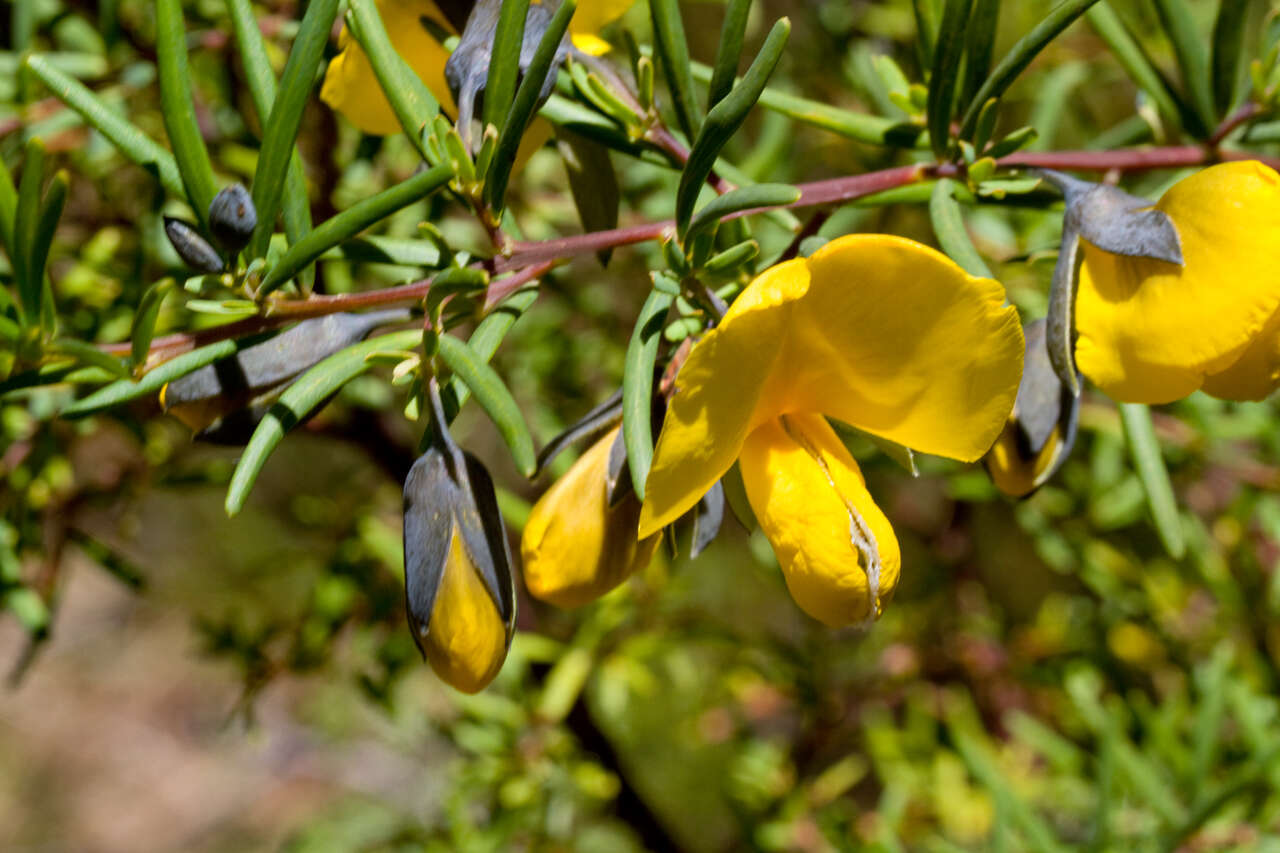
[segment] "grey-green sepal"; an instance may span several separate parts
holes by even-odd
[[[163,221],[166,236],[180,258],[191,268],[202,272],[211,273],[221,272],[224,268],[223,259],[216,250],[188,223],[176,218],[166,216]]]
[[[1066,206],[1065,223],[1091,244],[1104,251],[1125,256],[1147,258],[1182,265],[1183,261],[1179,234],[1172,220],[1162,211],[1155,209],[1153,201],[1129,194],[1111,185],[1086,182],[1049,170],[1038,173],[1062,191]]]
[[[1080,385],[1074,355],[1075,332],[1074,319],[1075,298],[1080,264],[1082,257],[1079,234],[1072,225],[1064,220],[1062,242],[1051,281],[1046,326],[1046,344],[1048,358],[1057,376],[1072,395],[1079,397]]]
[[[532,476],[536,478],[567,448],[580,441],[589,438],[594,439],[620,423],[622,415],[622,393],[620,389],[602,403],[593,408],[575,423],[559,434],[548,443],[537,456],[535,471]]]
[[[208,223],[212,235],[222,248],[234,254],[240,252],[248,243],[257,225],[257,214],[251,196],[243,185],[236,183],[225,188],[216,195],[210,204],[208,212]]]
[[[1058,430],[1060,449],[1053,465],[1038,478],[1037,486],[1057,472],[1073,447],[1078,421],[1079,401],[1061,382],[1049,360],[1046,345],[1046,321],[1042,319],[1028,324],[1024,329],[1026,344],[1023,373],[1013,408],[1013,418],[1016,424],[1018,450],[1028,458],[1036,457],[1047,448],[1056,426]]]
[[[429,448],[413,465],[404,484],[404,552],[407,610],[414,641],[425,654],[423,642],[429,631],[432,612],[456,536],[462,543],[469,564],[477,573],[488,592],[505,627],[508,647],[515,627],[515,593],[509,546],[491,478],[481,463],[468,453],[440,445]]]
[[[249,398],[270,390],[296,376],[325,358],[362,340],[376,328],[408,319],[410,313],[403,308],[361,314],[341,313],[303,321],[286,331],[261,343],[245,348],[231,357],[199,369],[169,384],[164,395],[165,408],[204,401],[214,397]]]
[[[721,483],[718,479],[692,510],[693,519],[689,557],[696,559],[716,537],[721,529],[725,514],[725,493]]]

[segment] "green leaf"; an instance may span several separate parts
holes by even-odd
[[[1243,40],[1250,3],[1245,0],[1220,0],[1218,13],[1213,32],[1212,71],[1212,84],[1213,100],[1219,117],[1223,116],[1232,108],[1237,84],[1240,78]]]
[[[653,376],[657,353],[668,311],[675,297],[657,288],[658,279],[666,276],[654,273],[655,289],[651,291],[642,308],[633,330],[626,353],[623,384],[623,433],[632,483],[637,498],[643,501],[646,481],[653,455],[652,414]]]
[[[1199,128],[1199,119],[1172,88],[1120,17],[1106,2],[1088,10],[1087,20],[1140,90],[1148,96],[1164,120],[1176,126],[1186,125],[1191,128]]]
[[[526,69],[503,127],[485,180],[484,193],[486,203],[493,212],[502,208],[508,181],[522,136],[537,110],[543,84],[549,73],[576,6],[576,0],[562,0],[541,38],[532,60]],[[488,104],[486,92],[486,113]]]
[[[41,317],[41,325],[47,331],[51,331],[51,326],[56,320],[56,314],[53,310],[51,286],[48,286],[45,273],[50,249],[67,197],[70,179],[66,170],[61,170],[53,177],[40,209],[33,240],[26,261],[26,270],[29,291],[36,296],[36,304]]]
[[[194,86],[189,73],[187,58],[188,50],[181,0],[156,0],[156,46],[162,113],[166,130],[185,189],[185,194],[202,226],[207,231],[208,208],[217,192],[211,162],[196,118],[193,100]]]
[[[166,190],[175,195],[184,196],[186,191],[174,156],[109,107],[84,85],[56,68],[44,56],[35,55],[27,58],[25,64],[50,90],[54,96],[80,115],[85,122],[102,134],[129,160],[155,173]]]
[[[725,216],[743,211],[780,206],[793,203],[799,199],[800,191],[790,184],[766,183],[742,187],[732,190],[708,202],[692,218],[682,239],[687,246],[700,232],[719,223]]]
[[[38,322],[40,311],[41,281],[30,274],[33,253],[40,216],[41,191],[44,178],[44,144],[39,138],[32,138],[26,145],[23,169],[19,184],[14,224],[13,249],[11,261],[23,317],[27,325]]]
[[[139,366],[145,364],[153,337],[156,323],[164,300],[176,287],[176,282],[170,278],[166,278],[152,284],[143,294],[134,316],[131,331],[131,355],[134,365]]]
[[[394,48],[379,14],[375,3],[370,0],[351,0],[348,16],[349,30],[363,49],[395,115],[406,135],[424,160],[432,161],[425,142],[425,131],[439,112],[439,105],[425,84]]]
[[[693,140],[699,133],[701,116],[693,88],[690,70],[690,57],[678,0],[650,0],[650,9],[653,31],[655,53],[665,78],[678,125],[688,139]]]
[[[14,254],[14,229],[18,200],[18,194],[8,167],[0,156],[0,244],[12,258]]]
[[[483,358],[462,341],[450,335],[442,335],[439,339],[439,355],[444,362],[470,390],[472,394],[494,423],[511,452],[516,466],[525,477],[531,476],[536,468],[536,453],[527,426],[516,402],[500,377]]]
[[[268,58],[264,42],[250,0],[226,0],[246,79],[260,123],[265,124],[277,94],[277,81]],[[303,164],[296,147],[291,153],[284,189],[282,212],[288,242],[293,245],[311,230],[312,222]]]
[[[468,341],[468,345],[475,354],[487,363],[492,358],[508,331],[537,298],[537,288],[529,287],[517,292],[491,311],[476,327]],[[454,378],[442,390],[442,402],[451,420],[468,400],[471,392],[466,385]],[[425,430],[422,447],[430,446],[430,430]]]
[[[607,149],[598,143],[564,128],[556,130],[557,144],[569,181],[569,185],[584,231],[589,233],[618,227],[620,192],[617,176]],[[602,264],[607,263],[610,252],[606,250],[598,254]]]
[[[250,259],[265,255],[282,204],[281,194],[305,105],[308,99],[338,8],[339,0],[311,0],[306,9],[284,70],[278,91],[264,128],[264,135],[252,185],[252,196],[259,224],[248,249]]]
[[[1134,464],[1143,486],[1157,531],[1166,550],[1174,559],[1181,559],[1185,552],[1185,542],[1175,498],[1167,470],[1164,463],[1148,407],[1140,404],[1120,403],[1119,408],[1125,434]]]
[[[359,202],[322,223],[287,250],[285,254],[269,271],[258,290],[257,296],[261,298],[278,288],[321,255],[364,229],[397,211],[443,188],[454,175],[450,166],[441,165],[420,173],[405,181]]]
[[[410,349],[421,341],[422,332],[419,328],[390,334],[368,340],[328,357],[305,372],[283,392],[278,400],[268,411],[253,433],[233,473],[224,504],[227,516],[234,516],[241,510],[266,460],[287,432],[311,414],[313,410],[344,385],[373,366],[367,359],[368,355],[383,350]]]
[[[933,56],[932,68],[928,86],[927,117],[932,149],[936,158],[941,161],[947,157],[950,140],[950,125],[955,102],[955,92],[965,45],[966,23],[969,19],[973,0],[946,0]]]
[[[119,358],[111,355],[86,342],[75,339],[56,339],[48,345],[48,351],[70,356],[80,363],[100,368],[117,377],[123,378],[129,376],[128,366]]]
[[[1153,0],[1165,31],[1173,45],[1184,85],[1189,95],[1191,104],[1201,124],[1206,130],[1216,126],[1216,112],[1214,108],[1207,48],[1207,41],[1197,27],[1190,7],[1185,0]],[[1236,5],[1245,5],[1237,0]]]
[[[959,137],[966,140],[971,137],[979,114],[984,104],[992,98],[1000,98],[1012,83],[1046,46],[1098,0],[1066,0],[1053,9],[1003,57],[969,103],[962,122]]]
[[[971,101],[989,74],[998,30],[1000,0],[974,0],[967,28],[965,56],[965,73],[960,95],[960,104],[966,104]]]
[[[114,382],[71,404],[60,412],[61,417],[70,419],[82,417],[152,394],[158,393],[167,383],[270,338],[272,333],[264,333],[239,339],[219,341],[183,354],[169,360],[149,371],[139,380],[125,379]]]
[[[519,62],[522,55],[523,41],[530,0],[503,0],[493,38],[493,46],[484,93],[482,123],[485,127],[492,125],[500,131],[504,130],[517,88],[517,82],[520,73]]]
[[[934,232],[943,251],[971,275],[986,278],[993,277],[990,270],[974,246],[965,226],[960,207],[954,196],[955,182],[944,177],[937,182],[930,197],[929,210]]]
[[[932,65],[935,49],[935,42],[938,32],[938,11],[935,4],[935,0],[912,0],[912,6],[916,24],[916,41],[918,58],[922,67],[928,67]]]
[[[741,56],[745,30],[748,20],[752,0],[728,0],[719,43],[708,90],[708,109],[714,108],[730,91],[734,85]]]
[[[693,145],[677,191],[676,210],[677,228],[682,232],[687,229],[701,187],[710,174],[720,151],[738,129],[761,95],[783,52],[790,32],[790,21],[784,18],[776,22],[741,82],[708,113],[706,120]]]

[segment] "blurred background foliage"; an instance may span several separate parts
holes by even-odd
[[[563,613],[521,596],[518,638],[497,682],[474,698],[444,689],[422,664],[404,624],[399,492],[417,437],[385,370],[355,380],[272,457],[244,513],[228,521],[221,502],[238,451],[201,444],[147,403],[78,422],[52,419],[74,393],[67,385],[8,390],[0,400],[0,580],[9,689],[0,700],[0,840],[5,849],[366,850],[1280,850],[1280,444],[1275,403],[1226,404],[1198,395],[1154,414],[1189,547],[1178,561],[1161,547],[1112,402],[1086,394],[1075,454],[1053,483],[1022,503],[1000,498],[981,469],[925,458],[915,480],[869,443],[858,456],[903,545],[903,585],[872,631],[831,631],[802,615],[788,596],[766,540],[733,522],[698,561],[661,556],[645,573],[595,605]],[[8,50],[0,53],[0,157],[15,164],[27,138],[39,137],[73,180],[49,264],[64,331],[86,341],[124,340],[145,285],[181,268],[162,232],[161,215],[183,209],[18,67],[22,50],[40,50],[158,140],[165,138],[156,81],[153,4],[140,0],[21,0],[8,11]],[[494,360],[543,443],[619,386],[629,331],[662,251],[650,243],[616,251],[606,269],[590,256],[555,270]],[[795,31],[773,86],[857,111],[889,111],[874,57],[892,56],[912,80],[922,79],[912,2],[769,1],[754,6],[747,41],[754,49],[778,15],[791,15]],[[1080,21],[1049,46],[1006,97],[1000,129],[1035,126],[1038,149],[1095,148],[1179,138],[1161,123],[1094,30]],[[250,180],[259,129],[221,1],[184,2],[199,124],[220,175]],[[412,174],[419,160],[405,137],[366,138],[312,98],[299,136],[316,222]],[[727,153],[753,179],[794,182],[882,168],[892,155],[757,109]],[[1062,213],[995,204],[967,208],[970,234],[1027,318],[1043,315]],[[541,151],[513,185],[512,209],[526,240],[572,233],[579,225],[555,147]],[[460,442],[489,463],[514,530],[543,486],[520,478],[491,425],[470,406],[454,428]],[[617,156],[624,223],[668,217],[677,172]],[[836,210],[820,232],[883,231],[934,241],[924,205],[851,205]],[[453,245],[483,249],[485,235],[471,217],[434,199],[408,207],[381,226],[384,235],[413,238],[418,221],[433,220]],[[1112,2],[1160,69],[1173,78],[1176,58],[1150,2]],[[404,271],[337,259],[322,262],[327,293],[397,283]],[[301,10],[288,0],[255,3],[278,73]],[[694,59],[714,57],[722,4],[690,1],[683,6]],[[1002,3],[997,56],[1045,15],[1049,2]],[[1255,3],[1245,53],[1268,58],[1279,4]],[[101,758],[114,739],[142,747],[167,738],[180,756]],[[158,331],[211,323],[167,301]],[[1152,198],[1183,174],[1164,170],[1125,183]],[[761,217],[755,236],[775,254],[792,235]],[[254,805],[182,778],[199,774],[258,796]],[[641,3],[618,26],[649,44],[649,18]],[[1216,3],[1188,2],[1200,32],[1211,32]],[[300,772],[276,753],[293,749],[325,756]]]

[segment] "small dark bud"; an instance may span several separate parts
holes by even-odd
[[[257,225],[257,213],[249,193],[241,184],[236,183],[225,188],[216,195],[209,207],[208,216],[210,229],[215,240],[228,252],[237,253],[247,245]]]
[[[183,262],[193,269],[207,273],[221,272],[224,268],[223,260],[216,250],[188,223],[172,217],[164,217],[165,232],[171,244]]]

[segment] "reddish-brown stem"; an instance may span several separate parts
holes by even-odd
[[[645,133],[646,139],[669,154],[681,164],[687,164],[690,152],[664,125],[654,124]],[[736,188],[733,184],[713,171],[707,178],[707,183],[718,194],[723,194]]]
[[[1232,114],[1225,118],[1209,139],[1208,144],[1215,148],[1229,135],[1239,127],[1262,114],[1263,110],[1257,103],[1249,102],[1244,104]]]

